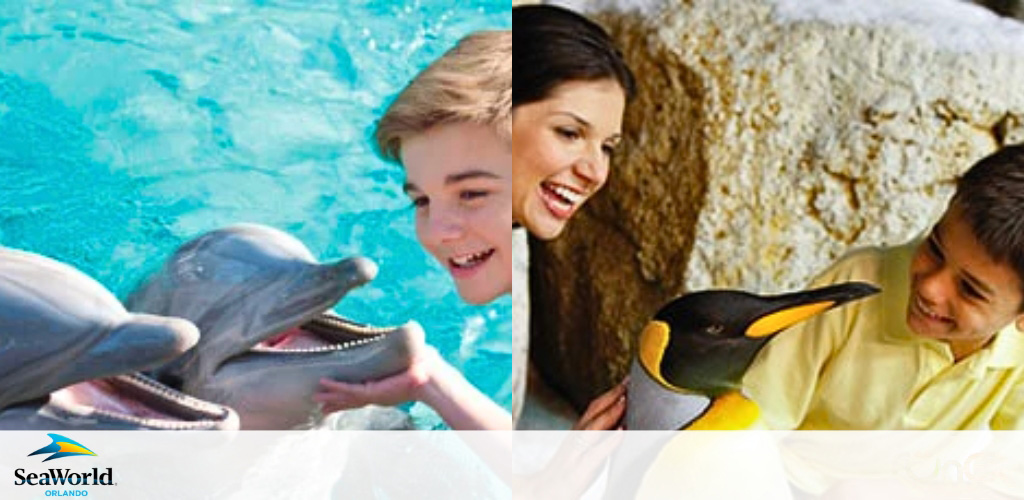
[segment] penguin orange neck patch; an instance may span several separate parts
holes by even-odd
[[[669,342],[670,328],[668,324],[662,321],[651,321],[645,327],[640,337],[640,343],[638,356],[641,364],[650,375],[660,384],[665,387],[675,389],[672,385],[665,381],[661,373],[660,366]]]

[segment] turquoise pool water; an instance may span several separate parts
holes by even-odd
[[[222,1],[218,2],[105,0],[19,1],[0,2],[0,244],[45,254],[80,268],[123,298],[137,281],[181,243],[202,232],[238,222],[258,222],[292,232],[323,260],[358,254],[375,259],[381,270],[376,281],[347,297],[336,310],[358,321],[390,325],[414,318],[423,324],[429,340],[476,385],[507,407],[512,399],[507,382],[510,364],[511,308],[508,299],[481,308],[462,304],[447,275],[416,243],[410,206],[401,189],[403,172],[373,156],[370,137],[371,125],[408,79],[465,34],[478,29],[511,28],[510,1]],[[421,427],[439,426],[437,416],[418,407],[412,409]]]

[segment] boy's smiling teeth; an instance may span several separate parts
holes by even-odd
[[[455,268],[465,268],[472,267],[482,262],[491,256],[496,251],[492,248],[484,251],[452,257],[451,256],[450,261]]]
[[[951,320],[934,312],[924,304],[923,300],[919,296],[915,298],[917,303],[917,307],[919,311],[927,317],[933,320],[937,321],[946,322],[950,322]]]

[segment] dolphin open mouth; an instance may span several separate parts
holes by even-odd
[[[67,419],[86,418],[114,425],[122,424],[126,427],[156,430],[195,430],[236,429],[238,425],[237,415],[226,407],[198,399],[177,391],[141,374],[129,374],[80,382],[53,392],[49,397],[48,409]]]
[[[381,340],[389,333],[395,331],[396,327],[377,327],[358,323],[333,314],[325,313],[299,326],[289,328],[272,336],[254,346],[252,350],[264,353],[290,353],[343,351],[354,347]]]
[[[181,378],[183,390],[189,394],[228,406],[238,412],[242,429],[269,430],[307,428],[322,416],[319,404],[312,401],[320,380],[326,378],[352,383],[358,383],[390,376],[407,369],[425,339],[422,327],[414,321],[392,328],[381,328],[360,324],[329,312],[320,314],[310,319],[300,318],[269,331],[278,333],[258,336],[264,340],[239,353],[217,363],[211,372]]]

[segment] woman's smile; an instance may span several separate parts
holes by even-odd
[[[570,218],[578,206],[582,204],[587,198],[585,194],[568,186],[549,181],[543,181],[539,187],[544,204],[551,214],[557,218],[566,220]]]

